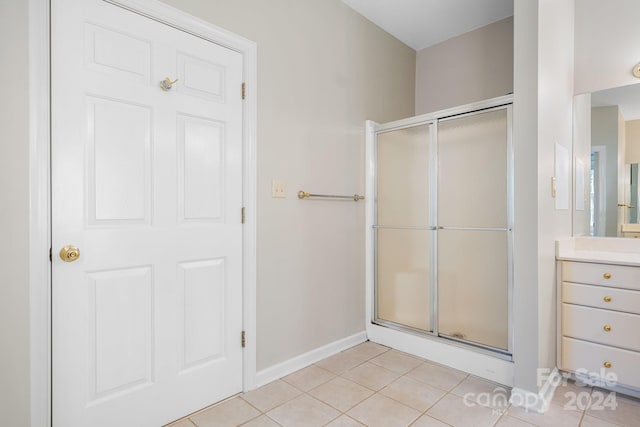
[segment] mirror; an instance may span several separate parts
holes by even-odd
[[[639,207],[640,198],[638,180],[640,157],[640,83],[586,94],[576,95],[574,100],[574,183],[573,218],[573,236],[630,237],[640,237]]]

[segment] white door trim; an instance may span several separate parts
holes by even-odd
[[[31,427],[51,426],[51,310],[51,265],[48,257],[51,244],[50,200],[50,48],[50,0],[29,0],[29,156],[30,226],[29,249],[30,327],[30,373]],[[247,391],[255,388],[256,366],[256,189],[257,47],[255,43],[155,0],[103,0],[128,9],[168,25],[239,52],[243,55],[243,72],[247,90],[243,108],[243,205],[246,209],[243,239],[243,328],[246,332],[246,347],[243,354],[243,389]]]

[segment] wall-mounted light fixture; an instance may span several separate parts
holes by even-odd
[[[632,72],[635,77],[640,78],[640,62],[633,67]]]

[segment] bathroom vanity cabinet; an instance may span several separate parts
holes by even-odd
[[[565,242],[558,242],[557,254],[558,264],[558,354],[557,363],[560,370],[573,374],[576,378],[598,386],[638,396],[640,392],[640,248],[636,239],[629,245],[629,239],[607,239],[615,242],[602,242],[606,247],[597,246],[597,240],[581,242],[575,239]],[[590,251],[588,245],[596,245]],[[620,249],[630,249],[629,253]]]

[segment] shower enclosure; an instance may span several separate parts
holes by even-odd
[[[368,203],[370,285],[372,289],[370,321],[377,326],[419,336],[509,360],[513,345],[511,329],[513,187],[511,136],[511,97],[507,96],[467,106],[383,124],[368,123],[369,166]]]

